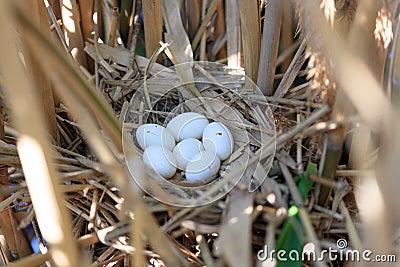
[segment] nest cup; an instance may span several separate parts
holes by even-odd
[[[195,206],[210,203],[222,197],[234,187],[239,181],[245,184],[251,191],[256,189],[264,180],[272,163],[273,155],[263,155],[260,150],[263,144],[270,142],[274,142],[275,126],[271,110],[256,85],[244,75],[244,70],[231,68],[224,65],[210,62],[196,62],[181,64],[164,70],[147,79],[145,83],[139,88],[132,98],[124,119],[124,131],[130,139],[125,143],[134,147],[141,157],[144,151],[137,144],[135,133],[137,128],[141,125],[151,123],[158,124],[165,127],[170,120],[181,113],[194,112],[204,115],[210,123],[214,121],[223,123],[231,132],[234,143],[233,152],[226,160],[222,161],[220,169],[216,176],[204,182],[190,183],[184,178],[184,171],[179,170],[172,178],[166,180],[150,168],[146,168],[147,172],[147,177],[136,175],[133,163],[127,160],[128,167],[134,179],[147,193],[160,200],[177,206]],[[192,76],[193,83],[188,84],[187,79]],[[193,88],[198,92],[194,95]],[[250,161],[254,162],[248,167]]]

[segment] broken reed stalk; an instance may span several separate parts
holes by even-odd
[[[21,134],[18,140],[18,150],[24,172],[25,179],[29,189],[30,195],[43,236],[51,247],[50,252],[55,263],[59,266],[88,266],[87,261],[82,259],[72,233],[70,216],[63,204],[61,190],[59,186],[59,178],[51,159],[51,149],[44,129],[44,123],[36,93],[32,86],[20,61],[15,44],[18,40],[13,28],[19,20],[16,15],[17,6],[10,2],[0,2],[1,35],[8,37],[2,42],[0,51],[1,57],[0,66],[4,79],[3,81],[9,95],[14,100],[9,103],[14,112],[16,124]]]
[[[116,42],[116,36],[118,23],[119,17],[119,9],[118,7],[114,7],[112,11],[111,26],[109,36],[109,46],[114,47]]]
[[[278,48],[280,36],[281,29],[282,13],[283,1],[277,0],[269,0],[265,8],[265,15],[263,29],[261,49],[259,58],[260,58],[258,69],[258,75],[257,84],[263,94],[268,96],[272,96],[274,92],[274,87],[273,89],[276,65],[278,53]]]

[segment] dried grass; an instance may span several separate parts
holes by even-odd
[[[393,240],[398,238],[396,230],[400,216],[397,210],[398,166],[399,151],[397,113],[381,86],[384,73],[392,95],[396,96],[396,85],[390,82],[392,75],[397,75],[395,59],[390,59],[390,72],[383,71],[397,1],[325,1],[297,0],[293,5],[299,24],[300,35],[294,37],[287,10],[277,13],[274,7],[279,1],[214,0],[210,1],[175,0],[137,1],[51,1],[47,6],[40,1],[34,5],[36,23],[32,23],[22,2],[0,2],[2,40],[0,44],[1,96],[7,100],[5,107],[4,137],[0,143],[0,162],[1,166],[0,210],[9,220],[0,224],[6,242],[0,242],[2,262],[8,266],[157,266],[264,266],[256,254],[267,245],[270,250],[281,246],[288,232],[285,225],[304,234],[292,237],[301,244],[312,243],[317,253],[329,247],[336,249],[339,238],[349,240],[348,249],[373,249],[374,253],[392,254],[399,249]],[[235,142],[234,155],[223,164],[223,169],[209,187],[199,187],[197,191],[180,189],[175,185],[187,185],[180,172],[168,183],[164,183],[142,164],[141,151],[134,143],[134,130],[145,122],[164,124],[172,114],[190,110],[206,114],[210,119],[222,121],[231,129]],[[41,252],[34,254],[18,242],[30,238],[21,229],[32,225],[41,246]],[[344,261],[328,259],[324,262],[291,262],[286,266],[343,265]],[[198,58],[226,62],[229,67],[193,61]],[[306,167],[309,162],[318,164],[319,172],[310,174]],[[257,80],[267,95],[258,94],[251,80]],[[354,137],[350,151],[343,149],[350,135]],[[293,206],[298,208],[296,221],[289,212]],[[306,195],[301,181],[312,184]],[[137,9],[143,5],[144,27]],[[243,174],[243,180],[235,186],[235,176]],[[260,28],[261,15],[266,15],[262,34]],[[75,26],[76,32],[67,31],[70,21]],[[62,233],[62,238],[55,240],[54,230]],[[164,201],[153,198],[148,193],[160,195]],[[96,24],[91,19],[95,12],[99,16]],[[272,113],[276,127],[269,126]],[[31,162],[41,158],[42,162],[32,166]],[[69,4],[71,17],[64,13]],[[179,199],[181,207],[172,205]],[[146,48],[146,59],[140,50]],[[37,146],[30,145],[29,140],[34,140]]]

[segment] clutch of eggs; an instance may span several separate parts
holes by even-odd
[[[136,139],[139,146],[144,150],[143,155],[143,160],[145,164],[154,170],[164,178],[172,178],[178,169],[184,171],[186,180],[190,182],[203,182],[208,180],[218,173],[221,162],[229,157],[233,151],[234,144],[232,135],[227,127],[219,122],[215,122],[209,123],[208,119],[203,115],[193,112],[187,112],[174,117],[165,127],[155,124],[145,124],[140,126],[136,131]]]

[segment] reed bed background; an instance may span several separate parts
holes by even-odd
[[[322,261],[282,261],[278,259],[258,260],[259,251],[264,249],[302,252],[304,246],[313,248],[317,254],[328,248],[338,249],[345,240],[347,250],[371,250],[374,255],[398,255],[400,211],[398,207],[400,143],[400,127],[396,86],[391,86],[396,45],[392,45],[397,21],[398,0],[295,0],[291,1],[269,0],[63,0],[25,1],[0,1],[0,96],[2,103],[0,115],[0,262],[2,266],[314,266],[376,266],[374,262],[354,262],[326,258]],[[133,180],[125,164],[125,157],[134,167],[136,177],[149,178],[138,151],[129,142],[122,127],[131,98],[146,80],[167,67],[194,61],[220,62],[256,83],[264,97],[242,91],[247,100],[261,107],[269,105],[275,119],[276,131],[276,149],[267,180],[254,192],[249,192],[245,183],[240,183],[224,197],[207,205],[183,208],[165,204],[144,193]],[[241,83],[230,74],[203,70],[202,75],[212,80],[219,74],[228,82]],[[180,90],[179,101],[199,94],[195,86]],[[190,83],[194,80],[193,73],[186,69],[177,73]],[[260,143],[259,147],[270,151],[271,145]],[[250,81],[243,88],[252,91]],[[217,90],[210,95],[221,97]],[[38,245],[30,246],[33,239]]]

